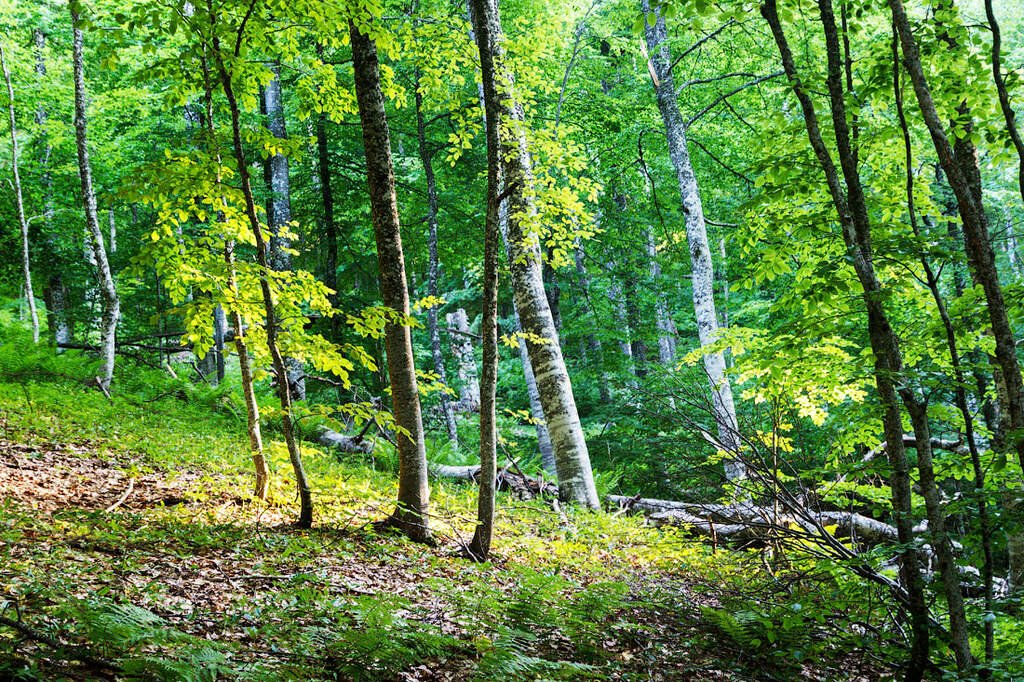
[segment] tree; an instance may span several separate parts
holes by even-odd
[[[264,161],[265,179],[269,196],[267,203],[268,228],[270,232],[268,262],[274,271],[287,272],[293,270],[291,253],[292,247],[290,235],[292,215],[288,157],[276,148]],[[269,65],[274,78],[263,88],[263,105],[267,128],[278,143],[285,145],[288,139],[285,122],[279,61],[274,61]],[[288,357],[285,361],[287,372],[285,379],[289,384],[289,390],[292,400],[304,400],[306,392],[303,366],[296,359]]]
[[[686,134],[686,125],[679,108],[672,72],[672,61],[667,42],[667,31],[664,16],[656,11],[653,25],[645,19],[645,39],[652,66],[652,76],[669,148],[669,155],[676,174],[686,226],[686,235],[692,270],[692,297],[701,347],[711,346],[715,342],[719,324],[714,301],[714,272],[699,186],[690,158]],[[711,386],[713,407],[719,440],[726,452],[736,452],[738,447],[738,424],[731,386],[725,372],[724,352],[717,350],[703,354],[703,365]],[[728,459],[725,464],[726,479],[734,480],[746,478],[742,464]],[[643,12],[650,13],[649,2],[643,1]]]
[[[409,304],[387,117],[380,82],[380,71],[376,46],[370,35],[373,30],[371,18],[350,19],[349,32],[352,47],[356,94],[363,136],[372,219],[377,249],[381,298],[390,315],[385,332],[385,342],[394,416],[400,432],[396,434],[399,457],[399,477],[398,506],[388,521],[414,540],[428,542],[431,538],[428,513],[429,494],[425,448],[418,390],[409,325]]]
[[[266,342],[278,380],[277,391],[281,409],[282,430],[289,453],[300,501],[300,510],[297,526],[301,528],[311,528],[313,520],[313,505],[310,487],[305,472],[293,423],[292,404],[285,362],[278,343],[278,323],[275,307],[275,300],[270,286],[271,268],[268,261],[268,245],[258,216],[242,139],[240,109],[229,69],[220,42],[218,17],[213,8],[212,0],[207,1],[210,27],[213,32],[212,47],[220,78],[220,84],[228,103],[231,118],[232,144],[245,205],[245,213],[255,241],[257,261],[259,265],[259,283],[265,314]],[[238,60],[244,34],[245,24],[244,20],[238,29],[235,46],[230,56],[234,60]]]
[[[554,452],[559,484],[559,493],[563,500],[597,509],[599,503],[586,443],[568,373],[544,288],[540,247],[529,226],[537,214],[534,193],[532,163],[527,143],[523,110],[515,101],[514,80],[504,61],[503,35],[497,4],[492,0],[479,6],[472,16],[475,34],[486,32],[490,39],[478,43],[482,65],[486,61],[492,65],[484,71],[484,100],[486,109],[498,112],[498,120],[492,123],[498,128],[503,193],[508,203],[508,254],[514,295]]]
[[[76,143],[83,204],[92,257],[95,261],[99,280],[102,305],[102,320],[100,345],[101,361],[100,375],[95,379],[102,391],[108,391],[113,377],[115,358],[116,331],[120,315],[120,302],[111,270],[99,222],[88,148],[87,127],[87,99],[84,74],[83,35],[80,26],[80,5],[74,0],[69,4],[73,27],[73,63],[75,94],[74,100]]]
[[[14,95],[11,77],[6,60],[3,46],[0,44],[0,61],[7,89],[8,99],[8,107],[12,148],[12,183],[15,195],[17,213],[21,232],[23,271],[25,294],[30,314],[34,342],[39,343],[39,320],[32,283],[29,244],[29,227],[25,213],[18,161],[18,145]]]

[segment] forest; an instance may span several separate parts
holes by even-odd
[[[1024,4],[1005,0],[0,0],[0,680],[906,680],[1024,680],[1024,255],[1016,237],[1024,226]]]

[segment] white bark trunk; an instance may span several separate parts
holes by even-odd
[[[76,9],[72,4],[71,11],[73,30],[73,57],[75,114],[74,119],[82,194],[87,229],[91,239],[91,251],[96,263],[99,279],[99,288],[103,306],[101,329],[101,373],[97,379],[103,390],[108,390],[114,374],[116,329],[120,316],[120,304],[105,248],[103,235],[99,225],[97,207],[87,143],[87,111],[83,58],[83,37]]]
[[[484,74],[484,100],[490,99],[501,113],[498,134],[501,146],[502,175],[508,198],[508,254],[514,295],[523,329],[527,337],[526,342],[555,456],[561,499],[597,509],[599,503],[585,438],[543,283],[540,247],[521,218],[537,214],[532,198],[533,172],[524,130],[525,119],[522,107],[515,100],[514,78],[504,62],[503,34],[496,0],[487,0],[473,18],[478,33],[485,27],[490,38],[487,50],[481,49],[481,59],[493,59],[493,72]]]
[[[645,36],[652,66],[659,109],[662,115],[671,161],[675,170],[679,187],[692,269],[692,295],[700,345],[704,347],[716,341],[719,327],[714,298],[714,274],[706,226],[698,184],[690,158],[686,136],[686,125],[680,112],[670,69],[672,61],[667,42],[667,32],[664,19],[659,12],[654,25],[645,24]],[[714,413],[720,440],[728,452],[736,452],[739,446],[738,425],[731,387],[725,372],[725,360],[722,351],[704,354],[704,367],[710,383]],[[738,460],[726,460],[725,465],[726,477],[731,480],[744,478],[747,472]],[[643,11],[649,11],[648,0],[643,0]]]
[[[460,383],[460,400],[452,406],[455,410],[463,412],[478,412],[480,405],[480,388],[474,350],[470,335],[467,315],[464,309],[460,308],[453,312],[446,315],[452,352],[457,362],[457,373]]]
[[[267,160],[267,184],[271,195],[267,204],[268,221],[270,232],[268,259],[271,269],[283,272],[292,271],[291,242],[289,238],[282,236],[281,231],[289,229],[288,224],[291,220],[289,162],[285,155],[276,153]],[[275,77],[265,86],[263,94],[267,128],[276,139],[287,140],[280,76],[280,64],[275,62],[269,65]],[[285,359],[290,394],[293,400],[305,400],[306,390],[303,365],[299,360],[289,357]]]
[[[18,162],[18,145],[13,85],[3,49],[0,45],[0,61],[7,89],[10,126],[10,133],[12,144],[12,175],[17,211],[21,233],[23,265],[23,275],[25,283],[25,296],[30,314],[34,343],[39,343],[39,319],[32,285],[29,242],[29,231],[27,219],[25,214]]]

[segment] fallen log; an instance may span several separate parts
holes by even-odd
[[[365,431],[356,436],[348,436],[334,431],[323,426],[319,431],[317,438],[317,442],[326,447],[328,447],[340,452],[351,453],[370,454],[373,449],[373,441],[364,437]]]

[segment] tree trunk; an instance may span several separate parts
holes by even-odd
[[[994,606],[994,576],[992,546],[992,533],[985,494],[985,473],[976,440],[973,417],[967,398],[966,379],[956,338],[956,331],[940,289],[938,278],[926,256],[921,255],[921,264],[926,276],[926,283],[931,293],[944,328],[954,381],[954,401],[963,417],[965,436],[974,474],[975,489],[978,494],[978,517],[983,559],[982,574],[984,585],[985,610],[992,613]],[[903,106],[903,94],[900,79],[898,35],[894,35],[892,44],[893,56],[893,85],[897,112],[904,142],[907,205],[908,215],[912,230],[916,238],[922,238],[917,222],[914,192],[914,179],[912,141]],[[994,656],[994,623],[986,619],[984,624],[985,636],[985,663],[991,663]],[[936,507],[935,492],[922,484],[922,488],[931,496],[929,519],[931,525],[931,518]],[[926,407],[916,410],[920,413],[916,418],[923,421],[927,428],[927,411]],[[948,560],[951,550],[947,545],[940,554],[940,562]],[[949,573],[950,567],[946,566],[944,570]],[[944,572],[944,578],[948,580],[948,575]]]
[[[841,223],[844,241],[862,288],[867,313],[869,338],[875,357],[875,380],[879,398],[883,408],[883,428],[888,446],[886,451],[891,469],[890,483],[895,521],[899,541],[903,547],[899,555],[900,576],[908,595],[912,635],[911,651],[904,677],[909,682],[920,681],[928,664],[930,633],[929,617],[917,552],[912,546],[911,485],[908,461],[903,443],[902,422],[894,380],[901,374],[902,363],[892,330],[882,307],[879,286],[868,251],[869,236],[858,232],[858,223],[866,221],[866,213],[855,223],[836,168],[821,133],[813,103],[798,73],[777,12],[776,0],[766,0],[760,10],[770,27],[791,86],[800,104],[809,140],[824,174]],[[833,119],[839,123],[837,134],[846,130],[845,112],[833,108]],[[848,177],[848,192],[860,196],[859,180]],[[849,167],[854,159],[841,148],[840,157],[845,164],[844,172],[856,170]],[[834,65],[830,64],[830,86],[834,84]],[[856,208],[863,209],[863,197],[859,196]]]
[[[120,304],[106,252],[103,235],[98,222],[98,215],[87,142],[87,104],[83,61],[83,36],[80,28],[77,1],[70,4],[73,29],[73,59],[76,144],[84,210],[87,230],[90,237],[91,251],[98,272],[102,307],[101,340],[101,367],[97,382],[104,391],[108,391],[113,377],[115,358],[116,329],[120,316]]]
[[[662,274],[658,259],[658,255],[653,230],[648,227],[645,231],[645,238],[647,254],[649,262],[649,272],[652,285],[655,292],[655,311],[656,327],[659,333],[658,337],[659,361],[663,366],[671,368],[675,363],[677,351],[676,336],[677,331],[669,310],[668,305],[661,287]]]
[[[279,378],[277,389],[281,410],[282,429],[296,481],[300,503],[300,511],[297,526],[301,528],[310,528],[313,520],[313,508],[311,492],[304,469],[292,419],[289,381],[280,379],[287,377],[285,362],[279,347],[277,337],[278,332],[275,305],[269,282],[268,246],[256,209],[248,163],[245,155],[241,133],[240,111],[230,74],[226,66],[216,31],[217,21],[212,5],[212,0],[208,0],[207,5],[213,30],[213,49],[220,75],[221,83],[229,106],[232,123],[232,141],[241,187],[245,202],[245,212],[255,237],[257,261],[260,267],[260,286],[264,307],[267,345],[275,372]]]
[[[705,348],[716,340],[719,327],[714,298],[714,273],[699,187],[689,155],[685,124],[680,111],[671,72],[672,61],[667,42],[667,31],[664,17],[658,11],[654,25],[645,22],[645,37],[652,64],[658,105],[666,132],[670,159],[676,172],[680,192],[692,269],[692,295],[700,345]],[[720,441],[728,452],[736,452],[739,446],[738,425],[731,387],[726,375],[724,353],[718,351],[704,354],[704,368],[710,382],[714,413]],[[743,465],[735,460],[726,460],[725,465],[726,478],[730,480],[743,479],[746,475]],[[649,12],[649,0],[642,0],[643,11]]]
[[[1018,188],[1022,199],[1024,199],[1024,142],[1016,125],[1016,117],[1002,71],[1001,60],[1001,30],[994,12],[992,0],[985,0],[986,15],[993,38],[991,53],[991,60],[993,79],[996,86],[1001,110],[1003,115],[1007,130],[1018,156]],[[1016,254],[1010,259],[1013,267]]]
[[[376,44],[349,22],[356,90],[362,128],[373,224],[377,247],[382,303],[404,317],[410,314],[388,124],[382,91]],[[387,362],[396,424],[407,432],[396,435],[400,465],[399,476],[398,507],[389,520],[414,540],[429,541],[430,535],[428,514],[429,494],[425,449],[410,330],[406,324],[389,324],[386,329]]]
[[[268,226],[270,231],[268,261],[271,269],[280,272],[292,271],[291,239],[283,235],[282,231],[289,231],[291,219],[289,164],[287,156],[276,152],[265,161],[265,176],[270,196],[267,203]],[[280,63],[274,62],[269,65],[274,77],[263,89],[263,104],[267,128],[276,139],[287,140],[280,75]],[[302,363],[294,358],[285,358],[285,365],[291,400],[305,400],[306,388]]]
[[[242,389],[247,415],[247,431],[255,473],[254,496],[262,501],[267,499],[269,490],[270,472],[263,448],[259,410],[255,394],[253,376],[245,338],[243,320],[237,308],[232,308],[232,318],[235,329],[234,342],[239,361]],[[228,290],[236,301],[239,293],[237,283],[234,250],[234,242],[230,240],[225,245],[225,261],[228,267]]]
[[[531,418],[534,423],[538,441],[538,449],[540,453],[542,466],[547,473],[557,476],[557,470],[552,442],[544,417],[540,396],[525,340],[520,336],[518,340],[518,347],[530,409]],[[515,330],[516,334],[522,331],[518,313],[515,309],[515,304],[513,300]]]
[[[455,312],[446,314],[451,349],[457,363],[457,372],[460,383],[460,398],[456,405],[452,406],[453,411],[468,412],[475,412],[479,410],[481,398],[481,393],[472,341],[469,330],[467,313],[460,307]]]
[[[324,267],[324,284],[330,289],[329,300],[333,308],[337,309],[339,300],[337,272],[338,266],[338,235],[334,212],[334,200],[331,180],[329,151],[327,135],[327,118],[325,114],[320,114],[317,119],[316,135],[317,139],[317,170],[323,209],[324,247],[325,262]],[[342,315],[334,315],[330,318],[331,340],[338,343],[342,340]]]
[[[503,37],[496,0],[475,0],[473,18],[481,62],[486,110],[498,112],[493,116],[501,149],[503,193],[508,195],[508,225],[509,263],[514,293],[541,399],[556,459],[560,494],[563,500],[598,509],[599,503],[588,452],[569,377],[544,289],[539,244],[526,232],[521,216],[536,214],[529,189],[532,184],[532,165],[523,128],[525,124],[523,109],[514,98],[514,79],[504,63]]]
[[[428,242],[429,258],[428,281],[428,296],[436,298],[438,294],[438,282],[440,274],[440,267],[438,251],[438,200],[436,182],[432,161],[432,155],[427,147],[426,126],[423,111],[423,101],[419,80],[418,69],[415,75],[415,97],[417,124],[418,149],[426,180],[428,201]],[[442,350],[438,320],[438,305],[431,305],[427,311],[432,357],[434,368],[440,382],[447,387],[448,381]],[[454,449],[458,449],[458,434],[455,412],[448,393],[440,392],[440,403],[450,443]]]
[[[987,220],[980,198],[980,177],[976,155],[963,148],[957,154],[946,136],[923,69],[917,44],[902,0],[889,0],[889,5],[902,47],[903,62],[914,88],[918,103],[942,167],[957,199],[958,209],[962,221],[969,267],[976,282],[981,285],[985,294],[995,345],[995,355],[1006,389],[1006,407],[1011,428],[1010,445],[1017,452],[1020,465],[1024,468],[1024,417],[1024,385],[1017,357],[1015,340],[1009,320],[988,231]]]
[[[235,259],[235,241],[229,238],[224,243],[224,258],[227,269],[227,289],[230,296],[230,312],[234,328],[232,337],[238,357],[243,398],[247,416],[247,433],[255,472],[254,497],[266,501],[269,492],[270,472],[263,448],[259,407],[256,399],[252,371],[245,336],[245,325],[236,303],[240,300]],[[204,101],[206,116],[207,143],[211,148],[217,163],[216,181],[219,188],[222,182],[221,168],[222,160],[215,133],[212,85],[207,61],[203,59]],[[218,304],[214,311],[214,346],[217,350],[217,381],[223,381],[225,372],[225,356],[226,316],[224,308]],[[218,222],[225,218],[222,210],[217,217]],[[220,194],[220,202],[224,204],[224,197]]]
[[[25,294],[30,314],[34,343],[39,344],[39,318],[32,285],[29,240],[29,227],[25,213],[18,162],[18,146],[14,94],[10,73],[7,66],[4,49],[0,44],[0,61],[7,89],[10,126],[10,133],[12,144],[11,160],[13,185],[15,196],[17,213],[21,232],[23,276],[25,283]]]
[[[493,533],[497,468],[497,437],[495,404],[497,380],[497,308],[498,286],[498,255],[501,215],[502,189],[500,155],[502,151],[499,135],[500,113],[496,99],[488,100],[485,120],[488,164],[487,205],[484,238],[483,291],[481,334],[483,338],[483,357],[480,398],[480,462],[477,524],[468,552],[477,561],[485,561],[489,554]],[[491,48],[492,35],[486,29],[475,33],[480,54],[487,53]],[[481,62],[485,80],[494,80],[493,61],[485,62],[482,58]],[[483,16],[486,9],[482,6],[490,0],[472,0],[473,16]]]
[[[586,347],[591,363],[595,362],[600,366],[599,383],[599,397],[602,404],[607,404],[611,399],[607,374],[604,370],[602,347],[601,342],[594,333],[589,333],[586,338]],[[588,305],[590,316],[591,330],[597,325],[596,313],[591,302],[590,287],[590,278],[584,262],[584,251],[582,245],[578,244],[574,254],[576,272],[579,278],[579,287]]]

